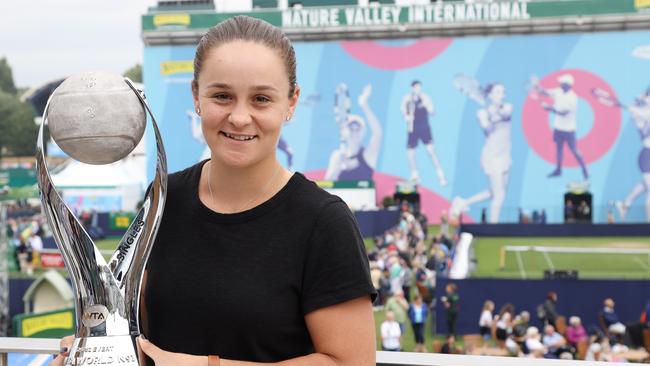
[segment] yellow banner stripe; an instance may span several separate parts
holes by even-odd
[[[160,14],[154,16],[153,22],[156,27],[167,25],[182,25],[189,26],[191,22],[190,14]]]
[[[72,312],[68,311],[68,312],[59,313],[33,317],[24,319],[22,321],[22,337],[28,337],[46,330],[55,329],[71,329],[73,326],[73,319]]]
[[[194,73],[193,65],[193,61],[165,61],[160,63],[160,71],[162,75],[168,75],[180,73]]]

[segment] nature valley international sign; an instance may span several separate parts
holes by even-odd
[[[482,21],[506,21],[531,19],[526,1],[513,1],[511,2],[474,3],[457,2],[453,3],[439,3],[406,7],[392,6],[346,7],[312,8],[289,9],[282,12],[282,28],[302,28],[348,26],[356,26],[363,27],[408,24],[477,22]]]
[[[162,32],[168,37],[186,37],[188,30],[195,30],[199,36],[207,29],[230,17],[241,14],[259,18],[294,33],[316,29],[323,32],[330,30],[338,31],[343,28],[371,29],[375,27],[391,28],[437,24],[442,26],[461,27],[469,23],[522,21],[568,17],[579,17],[644,14],[650,10],[650,0],[546,0],[532,1],[524,0],[462,1],[447,0],[425,5],[399,6],[394,5],[313,7],[293,8],[282,10],[276,8],[256,9],[249,12],[231,13],[221,13],[201,11],[190,11],[178,13],[153,12],[142,17],[142,29],[146,40],[149,33]]]

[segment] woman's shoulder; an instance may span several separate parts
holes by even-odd
[[[339,197],[328,192],[322,188],[315,182],[309,179],[300,173],[296,172],[291,180],[295,186],[291,198],[297,203],[309,209],[319,212],[326,209],[340,209],[340,207],[347,207],[344,201]]]
[[[197,183],[200,177],[202,167],[208,160],[204,160],[182,170],[169,174],[168,179],[168,190],[172,191],[179,188],[186,189],[188,188],[188,184]]]

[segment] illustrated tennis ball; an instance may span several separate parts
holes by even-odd
[[[89,72],[70,76],[52,94],[48,109],[48,123],[51,136],[63,151],[73,158],[84,163],[99,165],[112,163],[125,157],[134,149],[143,136],[146,124],[146,115],[143,104],[138,97],[121,76],[103,72]]]

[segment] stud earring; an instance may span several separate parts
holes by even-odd
[[[199,116],[201,113],[200,107],[198,107],[196,108],[196,112]]]

